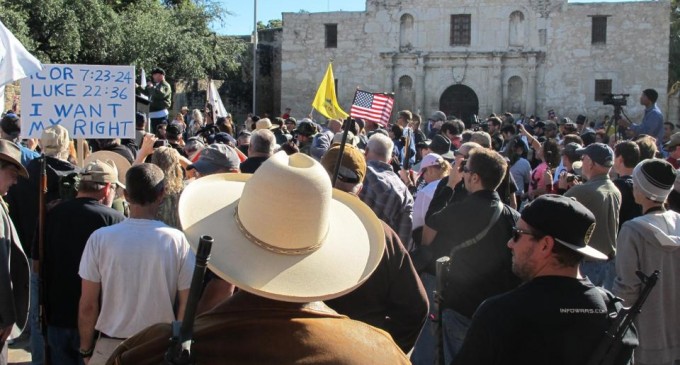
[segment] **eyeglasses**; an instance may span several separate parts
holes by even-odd
[[[513,234],[512,238],[514,242],[518,242],[521,237],[521,235],[529,235],[533,237],[534,238],[538,238],[536,233],[529,231],[520,229],[516,227],[512,227],[512,234]]]

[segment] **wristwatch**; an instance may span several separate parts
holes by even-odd
[[[95,348],[92,348],[88,350],[79,349],[79,353],[82,358],[87,358],[92,357],[94,349]]]

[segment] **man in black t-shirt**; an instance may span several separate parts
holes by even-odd
[[[614,148],[614,169],[619,176],[617,179],[613,180],[614,185],[618,188],[621,194],[621,204],[619,212],[619,231],[625,222],[642,215],[642,207],[636,203],[633,193],[633,181],[632,174],[635,167],[640,161],[640,150],[637,144],[631,141],[620,141]]]
[[[81,291],[81,280],[78,273],[82,252],[91,233],[100,228],[121,222],[125,217],[117,211],[111,208],[117,186],[124,187],[118,180],[118,174],[114,162],[95,160],[88,165],[82,173],[78,194],[75,199],[63,202],[49,211],[46,218],[44,274],[46,292],[46,311],[48,322],[48,341],[52,363],[77,365],[83,362],[78,351],[80,343],[78,332],[78,308]],[[37,254],[37,248],[32,251]]]
[[[602,293],[586,278],[582,278],[579,273],[579,264],[585,256],[593,259],[606,260],[607,256],[588,245],[595,225],[595,217],[588,209],[574,199],[556,195],[543,195],[532,202],[525,208],[508,244],[513,256],[512,272],[527,282],[517,289],[487,300],[477,309],[459,355],[452,362],[457,365],[520,364],[582,365],[586,363],[608,326],[607,307]]]

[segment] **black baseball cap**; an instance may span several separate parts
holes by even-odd
[[[7,113],[2,119],[0,123],[0,127],[4,133],[13,137],[17,137],[20,133],[21,129],[20,124],[20,120],[18,116],[12,113]]]
[[[611,167],[613,164],[614,156],[614,152],[607,144],[599,143],[593,143],[584,148],[577,149],[575,152],[581,156],[586,155],[594,162],[602,166],[607,167]]]
[[[592,212],[574,198],[551,194],[546,194],[539,197],[527,205],[522,211],[521,218],[534,229],[546,235],[552,236],[557,242],[570,249],[594,259],[603,260],[609,259],[606,255],[588,245],[595,227],[595,218]]]

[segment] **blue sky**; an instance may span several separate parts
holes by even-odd
[[[281,19],[281,12],[297,12],[301,10],[305,10],[310,12],[345,11],[361,11],[365,10],[366,0],[258,0],[257,19],[265,23],[271,19]],[[250,34],[253,29],[253,6],[254,0],[216,0],[225,8],[234,14],[230,16],[227,16],[221,24],[213,24],[213,28],[218,34],[233,35],[243,35]],[[572,2],[597,2],[592,0],[569,1]],[[604,1],[609,2],[618,0],[599,0],[598,2]]]

